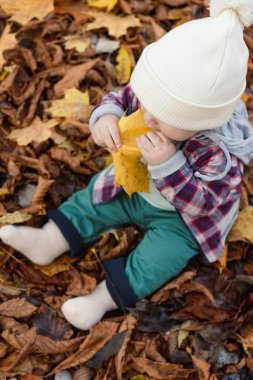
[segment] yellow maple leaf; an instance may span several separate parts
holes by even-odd
[[[10,33],[10,30],[11,26],[9,25],[7,25],[4,30],[0,38],[0,70],[1,70],[4,64],[5,60],[3,55],[3,51],[9,49],[13,48],[16,45],[17,41],[14,33]]]
[[[27,145],[33,141],[37,142],[41,142],[45,141],[49,138],[50,138],[52,133],[51,129],[58,124],[58,121],[55,119],[48,120],[47,122],[42,122],[40,118],[36,117],[30,125],[30,126],[13,130],[8,136],[8,138],[13,140],[17,142],[19,146],[20,145]]]
[[[52,115],[54,117],[63,117],[69,119],[75,119],[79,121],[82,121],[88,118],[91,110],[89,99],[88,91],[84,92],[80,91],[74,87],[71,88],[64,91],[65,95],[64,98],[52,101],[52,106],[48,110]]]
[[[93,12],[84,12],[89,16],[95,18],[95,21],[88,24],[84,26],[86,31],[103,28],[107,28],[109,35],[119,38],[121,36],[126,34],[129,27],[137,27],[141,25],[141,24],[138,18],[132,15],[130,15],[123,17],[117,16],[112,14],[108,14],[104,12]]]
[[[11,20],[23,25],[27,24],[31,19],[36,18],[41,20],[48,14],[54,11],[54,4],[53,0],[21,0],[23,1],[17,0],[1,0],[0,5],[6,14],[12,15]]]
[[[95,7],[98,8],[107,8],[107,12],[110,12],[118,2],[118,0],[88,0],[87,2],[89,6]]]
[[[147,166],[140,161],[142,155],[137,146],[136,142],[136,138],[152,130],[144,123],[143,111],[140,109],[126,117],[123,115],[118,124],[121,138],[122,145],[117,151],[112,154],[114,166],[116,186],[122,186],[130,197],[134,192],[149,192],[149,178],[147,168]]]
[[[128,83],[130,78],[131,72],[131,60],[128,52],[126,48],[122,46],[119,50],[116,60],[118,63],[116,66],[116,76],[117,80],[120,85]]]

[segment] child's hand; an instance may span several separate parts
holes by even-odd
[[[110,114],[103,116],[97,120],[92,131],[92,135],[94,142],[98,145],[106,148],[112,151],[114,151],[119,147],[121,146],[121,142],[118,125],[119,118],[117,116]]]
[[[149,132],[145,135],[141,135],[137,140],[137,145],[148,164],[153,165],[158,165],[166,161],[176,153],[176,148],[174,144],[164,135],[160,132]]]

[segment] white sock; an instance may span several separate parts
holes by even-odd
[[[19,226],[7,225],[0,228],[0,237],[5,243],[21,253],[34,263],[40,265],[47,265],[49,264],[60,255],[69,250],[69,245],[57,225],[50,219],[42,228],[36,228],[25,226]]]
[[[77,328],[81,330],[87,330],[102,319],[103,315],[107,312],[118,308],[111,296],[107,288],[105,280],[100,283],[92,293],[86,296],[82,296],[71,299],[65,302],[62,306],[62,311],[64,315],[68,322]]]

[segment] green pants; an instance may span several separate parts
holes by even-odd
[[[67,201],[60,206],[56,213],[49,217],[56,222],[68,241],[73,255],[79,250],[95,241],[101,234],[113,228],[131,224],[136,225],[146,230],[145,236],[138,246],[125,258],[112,259],[104,261],[105,269],[109,277],[107,281],[108,287],[116,303],[120,306],[132,306],[139,300],[151,294],[182,271],[193,256],[200,253],[199,247],[177,212],[164,210],[154,207],[141,197],[138,193],[134,193],[131,198],[123,191],[109,202],[93,205],[92,199],[93,186],[97,176],[94,176],[86,189],[77,192]]]

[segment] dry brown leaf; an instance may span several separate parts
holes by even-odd
[[[96,278],[92,277],[85,273],[79,272],[73,268],[74,272],[74,276],[66,291],[66,295],[71,296],[79,296],[86,295],[92,292],[96,287]]]
[[[30,126],[13,130],[8,136],[8,138],[13,140],[17,142],[19,146],[26,145],[27,145],[33,141],[40,143],[41,142],[48,140],[51,136],[52,132],[51,129],[57,125],[58,121],[55,119],[48,120],[47,122],[42,122],[40,118],[36,117],[30,125]]]
[[[237,219],[238,220],[236,220],[228,237],[228,242],[232,242],[241,240],[247,242],[253,243],[253,222],[252,224],[253,217],[253,206],[249,206],[240,211]]]
[[[122,372],[124,364],[127,347],[130,341],[132,333],[137,324],[137,320],[132,316],[130,314],[126,316],[119,329],[119,333],[120,332],[127,330],[127,332],[124,338],[124,340],[121,347],[119,351],[115,357],[115,364],[117,376],[117,380],[122,380]]]
[[[98,60],[96,59],[94,60],[89,60],[88,62],[78,65],[73,66],[73,67],[68,69],[65,74],[63,78],[54,86],[54,90],[57,97],[63,96],[64,92],[68,89],[74,87],[78,87],[80,81],[84,79],[88,71],[96,64]]]
[[[79,348],[78,351],[71,355],[65,360],[60,363],[55,369],[48,374],[49,376],[61,370],[75,366],[84,363],[94,356],[97,351],[104,346],[107,341],[112,338],[112,337],[116,332],[118,327],[118,323],[106,322],[100,322],[100,323],[91,328],[90,334],[86,338]]]
[[[163,380],[166,378],[173,380],[184,379],[188,379],[191,374],[196,374],[196,370],[189,369],[185,369],[181,364],[176,364],[156,362],[145,358],[137,357],[133,358],[134,366],[140,373],[147,373],[150,377],[154,377],[155,379],[159,379]]]
[[[131,27],[137,27],[141,26],[139,19],[133,15],[129,15],[124,17],[120,17],[115,15],[101,12],[90,12],[85,13],[89,16],[94,18],[96,20],[84,26],[86,31],[104,28],[108,29],[108,34],[117,38],[127,34],[127,29]]]
[[[0,37],[0,73],[1,71],[5,61],[5,59],[3,55],[3,52],[8,49],[11,49],[16,45],[17,41],[15,35],[15,33],[10,33],[11,25],[8,24],[5,28],[1,36]],[[0,5],[1,7],[1,2]]]
[[[55,355],[59,353],[69,353],[69,352],[77,350],[79,346],[82,342],[84,339],[84,337],[78,337],[73,339],[61,340],[54,340],[49,337],[40,335],[37,335],[34,345],[34,351],[37,353],[46,354],[50,354]]]
[[[211,365],[208,363],[200,359],[193,355],[191,357],[196,368],[197,368],[199,376],[199,380],[209,380],[210,378],[210,373]]]
[[[64,14],[71,14],[77,22],[84,20],[87,20],[88,16],[84,14],[89,9],[85,3],[77,2],[74,0],[55,0],[55,13]]]
[[[0,6],[8,15],[12,15],[11,20],[23,25],[27,24],[31,19],[36,18],[41,20],[47,15],[54,10],[53,0],[42,0],[44,1],[38,0],[1,0]]]
[[[32,316],[30,315],[34,314],[37,309],[37,307],[28,302],[23,298],[22,299],[16,298],[15,298],[4,302],[0,304],[0,314],[6,316],[18,318],[22,318]]]
[[[36,206],[44,203],[44,198],[52,184],[56,181],[54,180],[48,180],[41,176],[39,176],[38,183],[34,193],[33,193],[31,201],[31,206]]]

